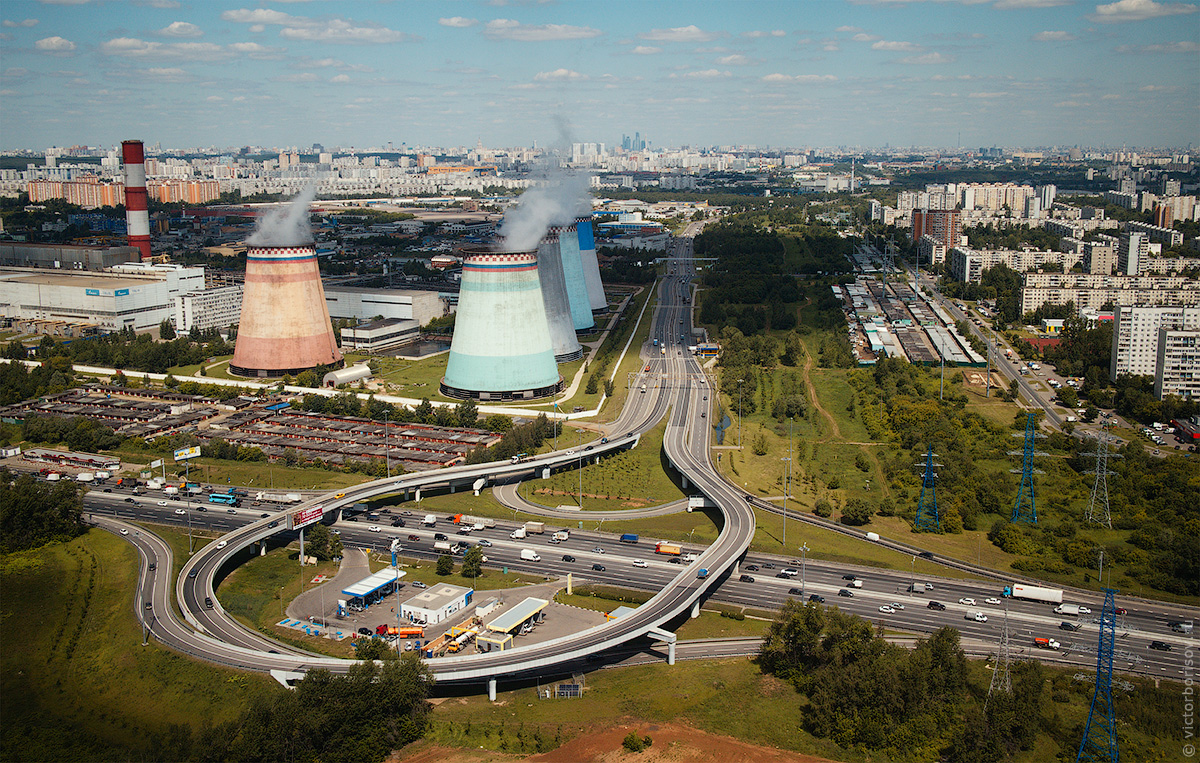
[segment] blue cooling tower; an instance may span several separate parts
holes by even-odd
[[[446,372],[440,386],[441,392],[448,397],[486,401],[532,399],[551,395],[562,390],[563,381],[557,370],[538,275],[538,259],[535,251],[503,252],[477,250],[465,253],[456,321]]]
[[[569,362],[582,357],[582,348],[575,336],[575,329],[563,269],[560,245],[560,237],[556,228],[551,228],[539,244],[537,252],[539,278],[554,358],[559,362]]]
[[[578,241],[589,302],[591,310],[595,313],[607,311],[608,305],[604,292],[599,270],[592,226],[592,219],[590,215],[582,215],[576,218]]]
[[[553,227],[550,230],[559,234],[561,258],[573,326],[575,331],[590,331],[595,325],[592,314],[580,250],[576,225],[572,222],[569,226]]]

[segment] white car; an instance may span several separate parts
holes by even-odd
[[[988,617],[982,612],[976,612],[973,619],[977,622],[984,623],[988,621]]]
[[[893,614],[897,611],[891,606],[883,605],[879,607],[879,612],[889,614]]]
[[[904,610],[905,606],[901,603],[893,602],[889,605],[895,610]]]
[[[377,533],[381,532],[381,530],[380,526],[376,525],[372,525],[367,528],[369,530],[368,531]]]
[[[478,543],[479,546],[486,547],[490,547],[493,545],[491,541],[486,539],[481,539]]]
[[[645,568],[649,566],[647,564],[644,560],[638,559],[633,560],[633,566],[641,568]]]
[[[412,584],[414,588],[424,589],[428,588],[426,584],[420,581],[414,581]]]
[[[593,554],[594,553],[603,554],[605,553],[603,548],[598,546],[592,549]]]
[[[974,606],[976,603],[975,599],[970,597],[964,597],[960,598],[958,603],[963,605]]]
[[[123,527],[120,531],[120,535],[126,536],[130,533],[129,532],[128,530],[124,528]]]
[[[227,541],[223,540],[218,543],[216,547],[219,549],[224,549],[227,545]]]
[[[1080,606],[1079,609],[1079,613],[1082,614],[1091,614],[1092,611],[1088,607]]]
[[[173,512],[177,515],[182,515],[186,514],[186,513],[185,509],[179,508]]]
[[[992,597],[985,599],[985,603],[998,606],[1002,604],[1001,600],[995,597]]]
[[[157,504],[159,506],[167,506],[167,502],[165,501],[158,501]]]

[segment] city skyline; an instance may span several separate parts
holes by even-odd
[[[653,146],[750,144],[762,146],[902,145],[943,146],[1113,145],[1182,147],[1197,141],[1200,118],[1200,13],[1196,4],[1134,0],[1101,3],[1066,0],[849,0],[845,2],[503,3],[217,2],[44,0],[6,3],[0,13],[0,150],[43,149],[50,146],[113,145],[133,135],[164,146],[453,145],[552,145],[573,140],[617,145],[636,131]]]

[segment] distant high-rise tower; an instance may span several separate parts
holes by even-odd
[[[143,142],[139,140],[128,140],[122,142],[122,156],[125,167],[125,198],[128,245],[139,248],[143,261],[152,257],[148,212],[148,203]]]
[[[465,253],[455,328],[445,374],[440,385],[441,392],[449,397],[485,401],[540,398],[554,394],[563,388],[563,378],[558,374],[551,342],[551,334],[538,274],[540,268],[537,252],[474,250]]]
[[[332,328],[318,267],[315,248],[309,244],[283,247],[253,246],[248,248],[241,318],[230,370],[236,376],[279,377],[296,374],[313,368],[341,364],[342,358]]]

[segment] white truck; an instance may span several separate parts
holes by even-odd
[[[527,533],[525,527],[522,526],[517,528],[509,534],[510,539],[522,539],[526,538]]]
[[[540,555],[530,549],[521,549],[520,556],[521,560],[525,561],[540,562]]]
[[[553,536],[554,539],[560,541],[565,541],[569,539],[569,530],[563,529],[555,532]]]
[[[452,544],[448,541],[436,541],[433,545],[434,551],[440,551],[448,554],[452,553]]]
[[[476,530],[496,527],[496,520],[489,517],[482,517],[463,514],[459,520],[459,524],[464,525],[471,525]]]
[[[80,472],[76,477],[76,481],[80,483],[92,483],[95,479],[95,474],[91,472]]]
[[[426,514],[422,523],[426,526],[431,527],[436,525],[437,520],[435,515],[431,514]]]
[[[298,493],[279,493],[257,492],[254,500],[284,504],[290,504],[302,502],[302,495]]]
[[[1002,595],[1008,597],[1017,598],[1056,604],[1061,604],[1063,599],[1063,590],[1015,583],[1004,588]]]
[[[1056,615],[1078,616],[1080,613],[1080,606],[1073,604],[1061,604],[1053,610]]]
[[[158,478],[152,478],[146,483],[147,489],[158,490],[162,489],[165,484],[162,479]]]
[[[527,533],[532,534],[543,534],[545,531],[545,523],[538,521],[529,521],[525,523],[524,527]]]
[[[164,488],[164,494],[169,495],[178,495],[180,489],[176,486],[171,485]]]
[[[95,477],[96,481],[102,482],[110,478],[112,473],[103,470],[95,472]]]

